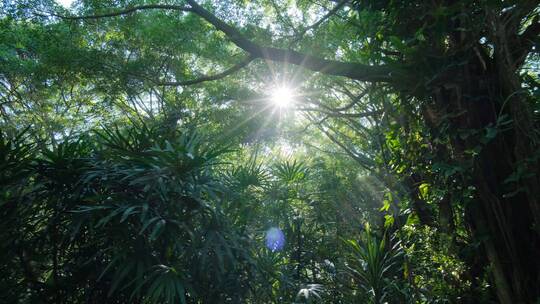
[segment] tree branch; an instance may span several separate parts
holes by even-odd
[[[136,12],[136,11],[154,9],[166,9],[193,12],[211,24],[218,30],[222,32],[237,46],[249,54],[254,58],[262,58],[268,60],[293,64],[317,72],[329,75],[341,76],[361,81],[376,82],[391,82],[393,79],[392,71],[397,69],[386,66],[374,66],[351,62],[344,62],[324,59],[294,51],[270,47],[264,47],[257,44],[246,38],[235,28],[226,23],[201,6],[195,0],[185,0],[192,7],[187,7],[176,5],[145,5],[133,7],[119,11],[105,14],[80,16],[56,16],[65,19],[71,20],[94,19],[124,15]]]
[[[358,113],[346,113],[330,111],[317,108],[309,108],[301,107],[303,108],[298,108],[296,109],[300,111],[313,112],[317,112],[325,114],[330,117],[341,117],[360,118],[367,117],[379,114],[382,112],[378,111],[373,111]]]
[[[363,155],[360,155],[355,152],[329,132],[326,128],[330,129],[334,132],[337,132],[333,128],[328,125],[325,129],[324,123],[326,120],[326,118],[315,124],[321,132],[322,132],[333,142],[338,145],[341,149],[361,166],[367,170],[373,171],[374,166],[374,162],[370,159]],[[313,116],[308,114],[307,116],[310,121],[313,122],[316,120]]]
[[[389,82],[392,80],[391,69],[386,66],[373,66],[356,63],[348,63],[332,60],[328,60],[301,53],[295,51],[261,46],[244,37],[238,30],[230,26],[202,7],[198,3],[193,0],[185,0],[191,7],[192,12],[198,15],[214,26],[217,29],[222,32],[236,45],[253,56],[269,60],[294,64],[316,72],[320,72],[329,75],[342,76],[362,81],[379,82]]]
[[[246,66],[256,58],[252,56],[249,56],[244,59],[228,69],[224,71],[214,75],[203,76],[199,78],[189,80],[181,81],[174,81],[168,82],[154,81],[154,83],[158,85],[171,86],[184,86],[197,84],[209,81],[212,81],[224,78],[238,71]]]
[[[319,130],[323,132],[331,141],[338,145],[341,149],[361,166],[365,169],[369,171],[373,171],[373,166],[372,161],[364,157],[362,157],[358,155],[341,142],[329,132],[322,127],[319,127]]]
[[[62,19],[73,20],[80,20],[97,19],[117,16],[130,14],[141,10],[162,9],[182,11],[186,12],[191,11],[191,8],[186,7],[178,5],[169,5],[153,4],[151,5],[145,5],[137,6],[118,11],[109,13],[96,15],[74,16],[67,16],[54,14],[52,15]]]
[[[348,0],[341,0],[341,1],[337,3],[338,4],[320,19],[316,22],[309,26],[303,29],[297,36],[289,45],[293,45],[303,38],[304,35],[310,30],[314,29],[320,25],[333,15],[346,4],[350,1]]]
[[[333,108],[315,100],[308,98],[306,100],[307,102],[318,106],[318,108],[312,108],[306,107],[298,108],[298,110],[305,111],[315,111],[327,114],[333,117],[352,117],[359,118],[371,116],[378,114],[380,114],[380,111],[371,111],[359,113],[349,113],[343,112],[350,109],[360,101],[362,97],[367,94],[367,89],[363,93],[358,96],[356,96],[354,100],[350,103],[342,107],[337,108]]]

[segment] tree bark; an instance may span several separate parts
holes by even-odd
[[[523,187],[527,190],[509,195],[504,195],[511,191],[505,181],[515,171],[517,166],[533,155],[529,137],[521,135],[526,122],[531,129],[531,112],[523,108],[524,104],[516,101],[510,106],[503,108],[504,100],[512,99],[515,91],[510,90],[500,97],[492,92],[502,93],[496,88],[503,88],[509,84],[501,83],[500,78],[494,77],[498,71],[486,71],[478,74],[479,65],[472,64],[453,72],[462,82],[439,88],[435,97],[437,105],[441,110],[447,107],[454,109],[455,113],[465,113],[450,121],[453,130],[483,130],[496,126],[501,113],[514,117],[511,130],[499,131],[498,135],[481,147],[481,152],[473,160],[467,155],[467,151],[478,147],[482,135],[465,140],[455,136],[452,141],[452,147],[462,160],[472,163],[471,182],[476,190],[475,200],[466,207],[467,217],[471,223],[473,235],[483,243],[490,264],[498,298],[501,303],[533,303],[540,296],[539,283],[540,265],[538,261],[540,254],[540,241],[538,233],[533,228],[536,223],[536,209],[538,205],[536,196],[531,195],[540,185],[533,179],[514,187]],[[515,73],[507,70],[503,73]]]

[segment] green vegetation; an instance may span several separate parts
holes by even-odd
[[[63,6],[52,0],[4,0],[0,6],[0,303],[536,303],[540,303],[540,7],[535,0],[422,1],[306,0],[214,1],[79,0]]]

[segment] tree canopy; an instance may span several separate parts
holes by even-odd
[[[82,0],[57,2],[53,0],[4,0],[0,5],[0,265],[1,303],[535,303],[540,301],[540,134],[539,61],[540,7],[536,1],[435,1],[305,0],[210,1]]]

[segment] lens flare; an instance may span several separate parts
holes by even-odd
[[[274,252],[282,250],[285,244],[285,237],[283,232],[278,228],[273,227],[275,228],[271,228],[266,232],[265,243],[267,248]]]

